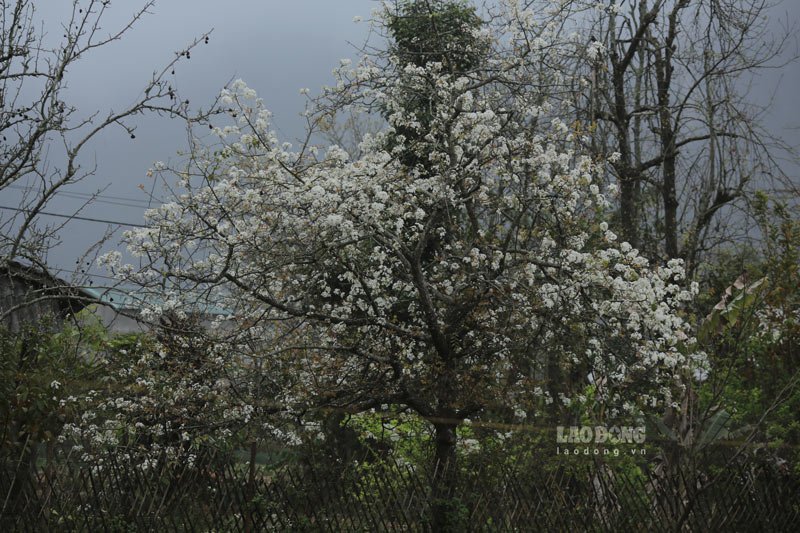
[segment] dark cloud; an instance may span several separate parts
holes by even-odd
[[[193,105],[208,104],[228,80],[242,78],[259,93],[274,114],[275,126],[286,141],[302,135],[303,123],[299,116],[305,102],[298,89],[307,87],[314,91],[332,82],[331,71],[340,58],[355,57],[368,32],[368,22],[353,23],[354,15],[367,19],[379,3],[373,0],[160,0],[151,14],[144,18],[121,40],[92,53],[69,73],[69,98],[84,114],[121,107],[133,101],[153,71],[167,63],[181,47],[213,28],[209,44],[200,46],[175,72],[182,99],[189,98]],[[187,142],[182,123],[152,117],[139,119],[136,139],[132,141],[123,129],[108,131],[89,146],[83,164],[97,166],[96,176],[69,189],[80,194],[108,186],[103,194],[118,197],[90,205],[82,214],[95,218],[140,222],[142,214],[141,201],[145,196],[138,186],[152,187],[145,173],[154,161],[172,159]],[[768,106],[765,121],[770,130],[798,148],[800,113],[796,95],[800,80],[800,70],[796,62],[783,68],[761,72],[752,80],[752,98]],[[74,221],[62,235],[63,243],[49,258],[52,264],[70,269],[78,256],[103,233],[102,224]],[[787,28],[795,33],[800,15],[800,2],[790,1],[773,8],[769,22],[776,35]],[[106,22],[109,31],[126,23],[138,3],[115,0]],[[55,33],[69,3],[49,5],[46,15],[51,33]],[[67,213],[82,204],[79,196],[57,198],[47,209]],[[798,52],[794,41],[787,52]]]
[[[378,4],[373,0],[307,0],[291,2],[280,0],[160,0],[150,14],[136,24],[121,40],[95,50],[69,72],[68,100],[85,116],[99,110],[119,109],[135,100],[152,73],[170,61],[176,52],[207,31],[212,31],[209,44],[202,44],[192,52],[191,59],[180,61],[174,79],[182,99],[189,99],[193,106],[208,105],[229,80],[241,78],[258,92],[274,115],[274,123],[285,140],[293,140],[303,133],[303,122],[300,117],[305,100],[298,90],[307,87],[314,91],[333,81],[331,72],[341,58],[357,56],[356,46],[363,44],[368,31],[368,23],[353,23],[355,15],[366,19]],[[96,175],[68,189],[78,195],[56,198],[47,209],[52,212],[69,213],[81,206],[84,194],[106,187],[102,194],[116,198],[89,205],[81,214],[93,218],[142,222],[141,201],[146,197],[140,188],[150,189],[152,182],[144,175],[154,161],[171,159],[188,144],[183,124],[163,118],[145,117],[136,120],[136,139],[132,140],[123,129],[110,129],[88,146],[82,162],[86,167],[97,166]],[[76,257],[103,234],[103,224],[74,220],[61,234],[62,244],[50,253],[49,262],[55,267],[74,268]],[[106,31],[112,31],[126,24],[138,4],[127,1],[114,1],[105,20]],[[58,26],[68,14],[66,1],[42,13],[52,37],[59,31]]]

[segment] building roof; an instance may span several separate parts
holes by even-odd
[[[42,267],[35,265],[28,265],[15,261],[5,261],[0,264],[0,322],[14,331],[24,323],[35,323],[47,314],[62,319],[75,314],[92,303],[92,299],[65,281],[53,275]]]
[[[98,303],[108,306],[119,312],[128,311],[137,311],[143,308],[145,304],[154,305],[159,305],[163,303],[162,299],[154,295],[145,293],[140,290],[133,288],[109,287],[85,287],[80,289],[81,292],[98,301]],[[204,302],[198,299],[198,302],[192,310],[200,313],[204,315],[217,316],[226,316],[232,313],[220,306]]]

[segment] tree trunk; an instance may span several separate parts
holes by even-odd
[[[246,498],[247,506],[243,513],[244,529],[244,533],[251,533],[254,529],[253,519],[254,515],[255,485],[255,477],[256,463],[258,448],[258,441],[251,441],[250,450],[249,475],[246,490]]]
[[[663,178],[661,192],[664,210],[664,235],[666,256],[670,259],[678,257],[678,227],[677,214],[678,206],[676,186],[676,166],[675,133],[669,103],[671,76],[670,54],[666,58],[662,58],[660,51],[656,51],[656,63],[659,109],[659,134],[663,159]]]
[[[665,252],[668,259],[676,258],[679,256],[678,237],[678,224],[677,215],[678,205],[676,187],[676,181],[675,158],[671,156],[664,159],[664,176],[662,194],[664,209]]]
[[[610,46],[611,72],[611,79],[613,94],[612,120],[617,131],[617,146],[620,156],[620,161],[615,165],[618,175],[620,190],[620,209],[619,214],[622,231],[622,238],[635,248],[639,247],[639,182],[640,176],[633,167],[630,139],[629,137],[630,115],[628,109],[625,75],[631,64],[629,54],[639,48],[639,40],[630,41],[629,48],[621,58],[618,48],[619,43],[615,42]],[[616,36],[615,16],[609,19],[609,34]]]
[[[639,226],[640,222],[639,207],[639,186],[637,177],[629,172],[620,175],[620,218],[622,229],[622,239],[636,248],[640,247],[639,236]]]
[[[456,429],[458,424],[451,421],[434,422],[435,434],[435,460],[432,484],[432,525],[433,531],[442,532],[458,531],[460,522],[458,513],[459,503],[456,499],[457,467],[456,460]]]

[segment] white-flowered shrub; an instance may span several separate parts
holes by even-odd
[[[387,119],[383,132],[364,137],[357,159],[338,146],[303,146],[293,147],[279,140],[262,101],[241,81],[234,82],[220,97],[231,123],[195,140],[187,167],[174,171],[155,169],[176,188],[167,203],[146,213],[147,227],[126,232],[128,248],[146,267],[121,266],[111,254],[105,259],[119,276],[152,292],[153,299],[188,313],[213,306],[227,311],[209,330],[219,344],[237,348],[221,352],[226,364],[256,365],[275,386],[273,402],[294,414],[321,405],[358,412],[386,404],[405,406],[436,423],[478,416],[487,407],[505,406],[519,418],[547,408],[579,408],[596,418],[633,416],[673,404],[690,376],[706,366],[704,354],[693,352],[693,336],[680,311],[698,289],[687,286],[681,261],[657,265],[620,240],[605,219],[608,205],[596,164],[581,153],[579,140],[537,88],[556,28],[537,26],[533,18],[510,3],[503,15],[474,36],[483,59],[462,73],[433,62],[422,66],[368,57],[337,68],[338,85],[325,91],[307,115],[312,132],[340,109],[375,110]],[[152,319],[164,312],[162,304],[147,311]]]

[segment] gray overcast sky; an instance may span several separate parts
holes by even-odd
[[[315,93],[323,85],[332,83],[331,71],[341,58],[355,58],[367,35],[370,12],[380,4],[375,0],[159,0],[152,12],[119,41],[91,53],[69,73],[69,101],[84,114],[121,107],[133,101],[154,70],[163,66],[192,39],[213,28],[210,44],[197,47],[190,60],[180,63],[176,76],[181,98],[189,98],[194,105],[207,105],[228,81],[240,77],[259,93],[275,116],[274,122],[284,140],[291,141],[302,134],[302,122],[299,116],[305,102],[298,89],[308,87]],[[108,185],[103,194],[143,201],[145,197],[138,185],[152,186],[145,174],[154,161],[171,159],[187,144],[182,123],[166,119],[138,118],[137,138],[132,141],[122,129],[110,129],[88,147],[84,164],[97,163],[97,175],[72,187],[69,191],[87,194]],[[772,131],[782,135],[796,148],[800,143],[800,108],[797,104],[797,89],[800,85],[800,69],[796,62],[784,69],[765,73],[754,83],[753,95],[764,102],[774,91],[774,102],[766,122]],[[104,225],[73,220],[62,234],[63,244],[51,253],[48,260],[53,268],[75,269],[75,259],[103,233]],[[97,202],[84,209],[82,216],[140,223],[143,209]],[[105,26],[110,30],[124,23],[141,3],[133,0],[114,0]],[[800,20],[800,0],[788,0],[772,12],[770,25],[795,24]],[[37,8],[49,22],[61,20],[71,2],[37,1]],[[48,211],[70,213],[82,203],[76,198],[59,197],[48,206]],[[353,16],[362,16],[366,21],[356,24]],[[49,29],[54,35],[58,28]]]
[[[197,46],[190,60],[179,63],[175,76],[181,97],[190,99],[193,106],[207,106],[223,86],[232,79],[241,78],[257,91],[274,115],[274,125],[284,140],[292,141],[303,133],[303,122],[300,117],[305,101],[299,90],[306,87],[315,92],[324,85],[333,83],[332,70],[342,58],[356,58],[356,46],[363,44],[368,34],[370,13],[378,4],[373,0],[159,0],[150,15],[141,20],[122,40],[91,52],[69,72],[67,99],[83,115],[124,106],[134,101],[154,71],[161,68],[174,57],[174,53],[205,32],[213,29],[209,44]],[[178,119],[136,118],[136,139],[132,141],[122,128],[110,129],[93,141],[85,152],[83,162],[87,166],[97,163],[96,175],[64,190],[89,194],[109,185],[102,194],[141,201],[147,198],[138,185],[143,184],[149,189],[153,182],[144,175],[154,161],[172,159],[187,143],[183,124]],[[62,244],[50,253],[48,261],[54,269],[74,270],[77,258],[104,233],[105,225],[75,220],[61,233]],[[81,216],[120,221],[141,222],[143,209],[96,201],[81,212]],[[104,25],[110,31],[125,23],[141,2],[129,0],[114,0]],[[70,2],[37,2],[38,11],[48,22],[49,33],[55,37],[58,30],[57,23],[67,15]],[[79,198],[59,197],[46,208],[49,212],[71,213],[83,203]],[[354,16],[363,16],[364,22],[354,23]],[[114,202],[135,203],[114,198]],[[47,222],[57,222],[45,216]]]

